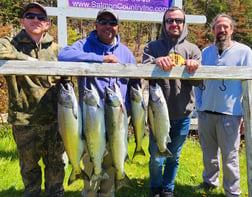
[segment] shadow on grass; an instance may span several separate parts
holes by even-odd
[[[131,179],[132,182],[134,186],[133,188],[123,188],[116,192],[115,196],[118,197],[149,197],[150,195],[149,183],[149,179]],[[211,197],[225,197],[225,195],[223,194],[219,194],[213,191],[210,193],[198,193],[192,190],[192,186],[190,185],[184,185],[176,184],[175,187],[175,193],[174,191],[175,196],[180,197],[185,197],[183,196],[190,197],[200,197],[204,196]],[[22,197],[23,190],[17,190],[13,187],[6,190],[0,191],[0,196],[7,197]],[[81,197],[81,192],[79,191],[65,191],[65,197]],[[43,191],[43,196],[45,196],[44,189]]]
[[[13,196],[18,197],[22,197],[23,193],[23,191],[21,190],[17,190],[13,187],[9,188],[10,189],[0,191],[0,196],[5,197],[15,197]]]
[[[135,186],[132,188],[123,188],[118,191],[117,191],[115,196],[120,197],[148,197],[150,196],[149,179],[150,178],[146,179],[131,179],[132,183]],[[174,195],[177,197],[185,197],[183,196],[190,197],[200,197],[204,196],[211,197],[225,197],[225,195],[223,194],[218,193],[215,191],[210,192],[206,193],[207,192],[202,192],[200,193],[193,190],[191,185],[184,185],[176,184],[175,187]]]
[[[64,197],[81,197],[81,192],[79,191],[67,191],[64,193]]]
[[[17,160],[18,160],[18,155],[17,150],[8,151],[0,150],[0,158],[4,158],[7,159],[11,158],[12,161]]]
[[[219,194],[214,191],[214,190],[210,192],[206,192],[208,193],[201,191],[203,192],[198,192],[193,190],[191,185],[185,185],[175,184],[175,193],[174,191],[175,196],[181,197],[179,196],[195,197],[200,197],[204,196],[211,197],[225,197],[225,195],[223,194]]]
[[[0,196],[3,197],[23,197],[23,190],[17,190],[13,187],[12,187],[7,190],[0,191]],[[66,191],[64,195],[64,197],[81,197],[81,192],[79,191]],[[45,196],[45,193],[43,189],[42,193],[43,195],[41,196]]]
[[[131,181],[134,186],[133,188],[123,188],[118,191],[116,191],[115,196],[122,197],[148,197],[150,192],[149,187],[149,179],[131,179]]]

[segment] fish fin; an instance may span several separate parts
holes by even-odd
[[[80,167],[83,171],[85,167],[84,165],[82,161],[81,163],[82,159],[80,162]]]
[[[131,86],[131,90],[137,91],[139,88],[139,86],[136,87],[136,88],[133,86]]]
[[[79,109],[79,105],[77,101],[75,102],[73,101],[72,111],[75,118],[76,119],[78,119],[78,115],[79,111],[78,113]]]
[[[103,158],[109,154],[109,152],[106,148],[103,155]]]
[[[98,180],[98,177],[99,175],[95,175],[95,173],[94,173],[94,168],[92,170],[90,181],[92,183],[95,182],[96,180]],[[91,160],[91,159],[90,159]],[[91,161],[90,162],[91,162]]]
[[[124,113],[124,107],[122,103],[119,105],[122,112]]]
[[[82,170],[78,174],[74,173],[74,171],[72,170],[68,180],[68,186],[70,185],[75,181],[79,179],[87,180],[90,181],[90,179],[88,175]]]
[[[79,178],[82,178],[84,180],[89,180],[90,182],[90,179],[88,175],[86,173],[86,171],[85,173],[82,169],[81,172],[81,177]]]
[[[100,110],[104,111],[104,103],[103,105],[102,101],[101,101],[97,103],[97,108],[102,109]]]
[[[127,154],[124,161],[129,161],[129,155]]]
[[[172,142],[170,136],[168,134],[167,139],[168,144],[169,143]]]
[[[104,170],[102,168],[102,180],[107,179],[111,178],[110,177],[108,173]]]
[[[146,156],[146,155],[143,149],[142,148],[141,146],[141,150],[137,151],[135,148],[135,151],[133,155],[132,160],[137,156],[139,155]]]
[[[124,187],[133,188],[133,185],[128,176],[125,174],[124,178],[120,180],[116,180],[115,183],[115,187],[116,191],[117,191]]]
[[[132,115],[128,115],[128,124],[133,126],[133,120]]]
[[[98,175],[97,175],[93,173],[93,174],[90,180],[91,182],[95,182],[96,181],[109,179],[110,177],[107,172],[105,172],[102,168],[102,172]]]
[[[83,162],[82,162],[86,154],[88,154],[87,150],[86,152],[85,150],[86,149],[84,149],[82,154],[80,158],[80,162],[79,163],[81,170],[84,170],[85,166],[84,166]]]
[[[73,170],[72,170],[68,180],[68,186],[72,184],[76,179],[76,175],[75,175]]]
[[[167,149],[163,152],[160,152],[159,149],[155,155],[155,157],[159,158],[162,157],[172,157],[172,154],[169,149]]]
[[[73,114],[76,120],[78,117],[78,116],[77,113],[78,115],[77,110],[74,109],[76,108],[72,107]]]
[[[141,105],[144,110],[145,112],[146,110],[146,105],[144,100],[142,98]]]

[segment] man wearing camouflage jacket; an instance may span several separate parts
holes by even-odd
[[[62,158],[64,151],[64,146],[58,131],[57,114],[57,89],[55,85],[58,80],[57,77],[41,76],[20,76],[13,75],[9,76],[5,76],[8,86],[9,98],[8,121],[12,126],[13,134],[18,150],[21,173],[24,185],[24,197],[42,196],[41,192],[42,174],[38,161],[42,158],[45,165],[45,191],[47,196],[64,197],[64,191],[63,185],[64,175],[64,162]],[[29,3],[24,9],[21,19],[22,30],[13,38],[4,37],[0,39],[0,59],[5,60],[20,60],[43,61],[57,61],[57,56],[60,49],[59,45],[53,42],[53,37],[47,33],[51,23],[48,19],[46,10],[39,3]]]

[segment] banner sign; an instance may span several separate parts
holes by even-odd
[[[115,10],[137,11],[154,12],[164,12],[167,8],[171,6],[172,0],[68,0],[69,4],[70,7],[85,8],[94,8],[98,9],[107,8],[111,8]]]

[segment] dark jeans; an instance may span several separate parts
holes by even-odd
[[[171,126],[170,131],[171,143],[168,143],[167,147],[171,152],[174,156],[167,158],[156,158],[155,155],[157,151],[158,148],[151,130],[150,129],[149,141],[149,145],[150,159],[149,163],[150,183],[150,187],[154,188],[163,187],[164,191],[173,191],[174,189],[174,183],[179,163],[179,156],[189,131],[190,123],[191,119],[189,118],[184,118],[186,119],[176,120],[170,120]],[[164,171],[162,175],[162,173],[163,167],[164,165]]]

